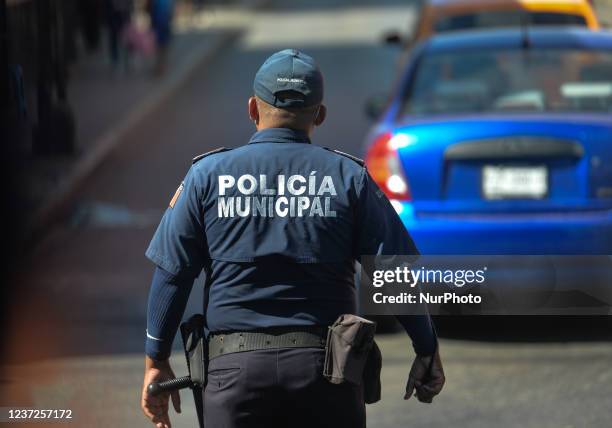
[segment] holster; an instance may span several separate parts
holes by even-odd
[[[334,384],[349,382],[356,385],[363,385],[364,401],[369,404],[380,400],[381,390],[380,375],[382,364],[382,359],[380,351],[374,340],[374,336],[376,328],[376,323],[352,314],[345,314],[340,316],[328,330],[324,368],[324,377]]]
[[[198,386],[203,387],[206,385],[206,357],[207,359],[206,341],[204,337],[204,317],[200,314],[195,314],[187,321],[181,324],[180,328],[186,355],[189,372],[192,382]]]
[[[189,375],[193,384],[192,389],[198,417],[199,426],[203,428],[203,416],[204,406],[202,392],[206,386],[207,380],[207,374],[208,356],[207,343],[204,333],[204,316],[200,314],[195,314],[187,321],[181,324],[180,329],[183,342]]]

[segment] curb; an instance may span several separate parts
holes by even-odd
[[[60,220],[67,209],[72,198],[79,190],[81,186],[94,172],[113,151],[120,147],[126,133],[150,114],[179,88],[182,84],[190,79],[198,67],[212,59],[219,51],[231,44],[241,35],[241,31],[227,30],[217,37],[198,55],[193,55],[181,65],[179,70],[162,83],[160,89],[145,99],[138,105],[121,121],[95,140],[90,151],[78,160],[69,174],[60,183],[50,196],[42,203],[40,208],[25,229],[25,243],[34,243],[43,236],[48,228]],[[254,10],[268,5],[272,0],[245,0],[240,4],[247,10]]]

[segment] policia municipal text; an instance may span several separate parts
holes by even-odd
[[[323,376],[327,328],[342,314],[356,314],[355,263],[363,255],[416,255],[415,245],[386,197],[372,180],[360,159],[310,143],[312,128],[322,124],[327,114],[323,102],[323,77],[313,58],[289,48],[266,59],[254,78],[254,95],[248,101],[248,114],[258,130],[247,144],[233,149],[220,149],[197,157],[172,200],[145,254],[156,265],[149,297],[144,385],[141,405],[145,414],[158,427],[171,427],[168,412],[170,395],[176,411],[180,411],[178,393],[151,396],[145,387],[150,383],[174,378],[167,358],[195,278],[205,270],[206,303],[204,310],[209,346],[208,376],[204,394],[204,426],[209,427],[365,427],[365,411],[363,386],[348,382],[334,384]],[[407,379],[405,400],[415,394],[419,401],[430,402],[441,390],[445,380],[430,316],[397,316],[412,340],[417,355]]]

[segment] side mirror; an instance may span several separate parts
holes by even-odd
[[[373,120],[377,120],[381,116],[384,111],[387,104],[388,97],[383,94],[380,94],[369,97],[366,101],[365,106],[365,113],[369,118]]]
[[[403,44],[404,41],[402,37],[399,32],[395,31],[391,31],[393,32],[386,33],[383,38],[385,44],[392,45],[399,45]]]

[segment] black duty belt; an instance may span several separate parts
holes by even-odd
[[[229,353],[243,352],[266,349],[289,348],[305,348],[309,347],[324,348],[326,343],[327,328],[309,328],[307,329],[274,331],[244,332],[218,333],[210,335],[208,341],[208,354],[210,359]]]

